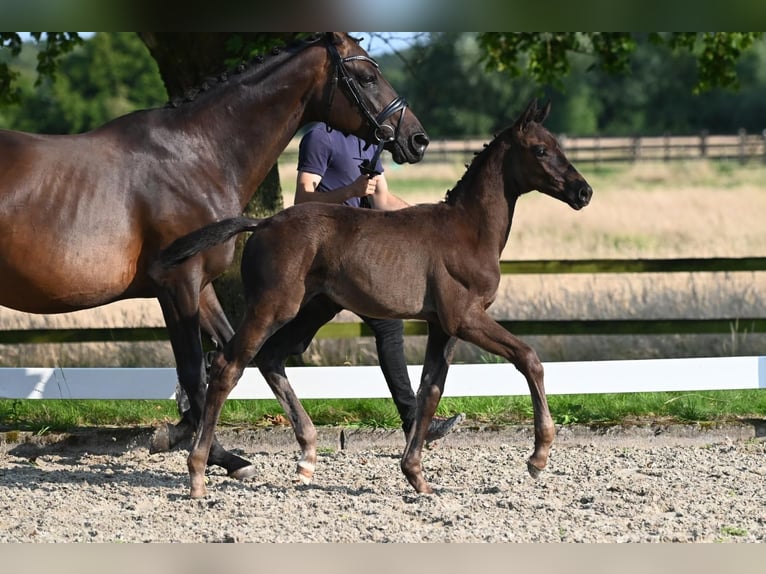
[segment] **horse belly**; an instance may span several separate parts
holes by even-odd
[[[46,242],[41,238],[29,237],[21,239],[16,235],[16,241],[3,242],[0,253],[0,305],[31,313],[59,313],[94,307],[119,299],[136,280],[136,261],[121,250],[98,247],[83,239],[80,243],[70,241]],[[114,253],[125,254],[125,258],[115,258]]]

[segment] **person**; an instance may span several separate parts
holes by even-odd
[[[387,210],[394,210],[410,206],[407,202],[391,193],[379,159],[374,159],[376,146],[369,146],[355,135],[346,135],[339,131],[331,130],[326,124],[319,122],[311,127],[300,140],[294,204],[316,201]],[[415,420],[416,400],[408,373],[404,350],[403,321],[398,319],[382,319],[358,315],[373,331],[380,366],[402,422],[402,428],[407,436]],[[466,417],[462,412],[447,418],[434,416],[427,432],[426,443],[436,441],[455,429]],[[374,168],[378,175],[370,176],[362,174],[359,166],[364,160],[375,161]]]

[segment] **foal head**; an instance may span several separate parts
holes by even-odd
[[[342,131],[356,134],[371,144],[379,145],[391,152],[393,159],[396,163],[414,163],[421,160],[429,141],[423,126],[407,106],[406,100],[397,93],[381,73],[377,64],[360,45],[359,41],[345,34],[333,33],[326,35],[329,64],[325,98],[326,114],[326,123],[335,126]]]
[[[504,169],[505,187],[519,195],[529,191],[536,190],[556,198],[578,210],[589,204],[593,192],[592,188],[566,157],[557,140],[542,124],[550,111],[550,103],[539,109],[536,100],[532,100],[524,112],[508,130],[505,135],[509,138],[510,148],[505,160],[507,164]]]

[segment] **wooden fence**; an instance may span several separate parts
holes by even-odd
[[[573,320],[500,320],[500,324],[516,335],[625,335],[766,333],[766,317],[720,317],[701,319],[617,319],[599,320],[595,319]],[[766,271],[766,257],[742,258],[634,259],[550,260],[502,261],[500,266],[502,274],[584,274],[714,272],[743,272]],[[132,328],[29,329],[21,330],[0,330],[0,344],[59,343],[118,341],[134,342],[168,340],[165,327]],[[349,338],[371,336],[372,332],[366,324],[351,322],[331,322],[320,328],[317,338]],[[421,321],[405,321],[405,335],[427,335],[427,324]]]
[[[736,161],[743,164],[751,161],[766,162],[766,130],[760,134],[749,134],[741,130],[737,135],[714,135],[703,132],[697,135],[679,136],[668,135],[647,137],[570,137],[559,134],[559,140],[570,160],[578,164],[589,163],[594,164],[622,162],[698,160]],[[457,140],[431,140],[423,163],[468,163],[477,151],[481,150],[488,140],[471,139]],[[283,153],[279,161],[291,166],[297,162],[298,140],[293,140]]]

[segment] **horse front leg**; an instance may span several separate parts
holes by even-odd
[[[421,379],[416,398],[417,402],[415,421],[407,436],[407,443],[400,464],[401,469],[408,481],[418,493],[432,493],[433,490],[426,480],[422,463],[422,451],[428,429],[443,393],[446,378],[456,342],[454,338],[449,336],[439,325],[429,322],[429,331],[426,352]]]
[[[544,387],[544,371],[542,363],[534,349],[507,331],[482,310],[467,318],[458,331],[459,337],[509,361],[520,371],[527,381],[533,406],[535,437],[534,451],[527,463],[528,472],[536,479],[547,465],[550,451],[555,435],[555,427],[549,409]]]

